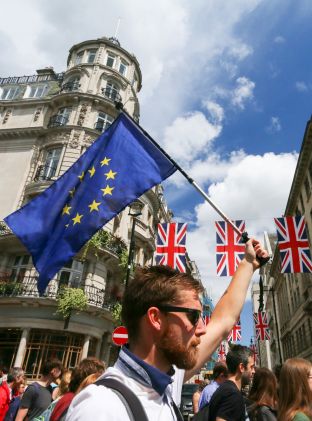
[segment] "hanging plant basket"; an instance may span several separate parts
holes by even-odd
[[[78,312],[86,310],[88,306],[88,301],[86,296],[83,290],[79,288],[64,287],[60,293],[57,300],[57,309],[56,313],[61,315],[65,321],[64,329],[68,328],[68,324],[72,313],[74,312]]]

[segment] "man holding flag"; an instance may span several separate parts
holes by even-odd
[[[129,284],[124,294],[122,316],[129,333],[129,347],[122,348],[115,366],[109,369],[101,379],[102,385],[90,385],[74,399],[67,416],[67,421],[97,419],[123,421],[131,419],[127,402],[112,390],[112,380],[115,380],[115,389],[120,390],[120,384],[126,385],[125,395],[133,392],[139,399],[133,407],[142,414],[138,420],[182,420],[178,407],[183,382],[191,378],[206,362],[222,340],[226,338],[239,317],[253,273],[268,256],[255,239],[248,239],[245,246],[245,257],[240,263],[229,286],[215,308],[208,327],[203,322],[201,296],[203,289],[202,284],[190,275],[163,266],[141,269]],[[163,150],[137,125],[122,112],[109,129],[104,132],[70,169],[42,194],[14,213],[5,218],[6,222],[29,250],[39,274],[38,291],[43,294],[49,281],[62,266],[79,251],[94,233],[139,196],[174,173],[178,169],[225,219],[229,220],[211,201],[207,196]]]

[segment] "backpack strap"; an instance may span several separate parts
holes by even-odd
[[[148,421],[146,413],[140,401],[136,395],[126,386],[119,381],[112,378],[106,377],[99,380],[94,383],[96,385],[102,385],[115,391],[120,397],[126,407],[132,415],[134,421]]]

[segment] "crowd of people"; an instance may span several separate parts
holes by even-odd
[[[42,420],[91,421],[99,420],[116,421],[183,421],[179,408],[183,383],[191,379],[210,358],[223,339],[227,337],[240,315],[253,274],[267,258],[268,254],[257,240],[249,239],[245,246],[245,254],[226,290],[215,307],[208,325],[204,323],[202,311],[202,299],[203,287],[200,281],[187,273],[181,273],[167,266],[156,266],[138,269],[124,291],[122,306],[122,319],[128,331],[128,345],[121,348],[116,364],[104,371],[104,363],[93,358],[84,360],[71,372],[64,372],[60,361],[51,361],[42,367],[42,375],[39,381],[34,382],[23,392],[23,386],[16,373],[23,378],[18,368],[10,371],[0,388],[0,397],[4,396],[4,403],[1,407],[0,421],[9,419],[19,421]],[[214,382],[208,391],[203,391],[203,398],[197,401],[199,407],[209,404],[209,421],[239,421],[248,419],[246,404],[240,391],[242,384],[254,377],[254,385],[261,385],[266,374],[255,372],[252,353],[248,348],[236,344],[227,355],[227,369],[215,374]],[[262,394],[252,388],[250,392],[250,414],[264,412],[260,407],[266,406],[272,409],[271,414],[278,408],[278,421],[305,421],[310,419],[311,392],[309,384],[312,373],[310,363],[303,364],[301,360],[288,360],[282,368],[280,375],[280,387],[276,393],[267,387],[268,392]],[[10,412],[16,399],[14,418],[5,418]],[[57,386],[56,379],[62,377],[61,383]],[[270,388],[277,389],[272,380]]]
[[[226,363],[217,363],[214,368],[211,382],[202,389],[199,398],[199,405],[194,405],[193,409],[198,419],[209,421],[312,421],[312,362],[301,358],[292,358],[285,361],[281,368],[274,373],[266,367],[255,368],[252,351],[247,347],[239,345],[233,345],[226,356]],[[242,389],[243,383],[246,386]]]
[[[72,370],[64,370],[61,361],[54,359],[46,362],[42,365],[40,380],[35,381],[27,385],[26,378],[23,370],[17,367],[7,370],[4,366],[0,370],[0,421],[28,421],[32,420],[37,421],[64,421],[66,417],[67,411],[74,396],[91,383],[95,382],[100,375],[105,371],[105,363],[93,357],[89,357],[82,360],[79,365]]]

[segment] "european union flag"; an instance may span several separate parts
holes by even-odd
[[[126,114],[121,113],[115,121],[60,178],[41,194],[20,209],[5,218],[6,222],[27,248],[32,256],[34,264],[39,274],[38,285],[39,294],[42,294],[51,279],[81,248],[100,228],[142,194],[174,173],[176,168],[168,158],[157,148],[134,122]]]

